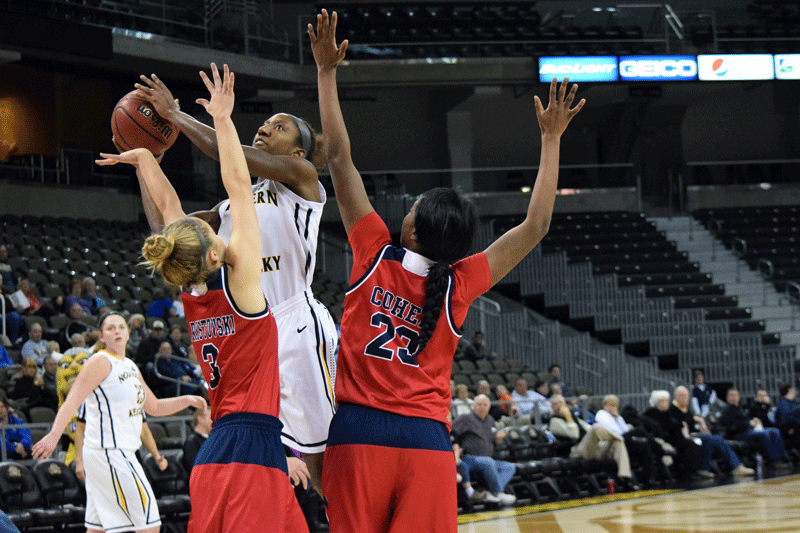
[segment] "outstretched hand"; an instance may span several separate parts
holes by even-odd
[[[4,140],[0,140],[0,162],[4,162],[8,160],[13,154],[17,146],[15,142],[11,142]]]
[[[323,70],[329,70],[337,67],[344,58],[349,41],[345,40],[337,47],[335,40],[337,21],[337,14],[334,10],[329,20],[328,11],[324,9],[317,16],[317,28],[315,33],[312,24],[308,24],[308,32],[310,37],[312,50],[318,69]]]
[[[126,163],[137,167],[142,161],[142,160],[148,157],[152,158],[156,160],[152,153],[148,150],[144,148],[138,148],[122,152],[121,154],[100,153],[99,156],[104,159],[95,160],[95,163],[101,166],[107,166],[114,165],[118,163]]]
[[[220,78],[219,72],[215,63],[211,63],[211,67],[213,82],[204,71],[200,71],[200,76],[210,93],[211,97],[210,101],[205,99],[197,99],[196,103],[203,105],[208,113],[214,118],[220,118],[229,117],[233,111],[234,101],[234,73],[230,72],[227,64],[223,64],[223,78]]]
[[[135,83],[136,94],[150,103],[158,114],[163,118],[169,121],[173,113],[180,110],[179,101],[175,99],[170,91],[162,81],[155,74],[151,74],[150,78],[144,75],[140,75],[143,84]]]
[[[574,83],[567,94],[568,78],[564,78],[559,88],[556,78],[553,78],[550,85],[549,100],[547,109],[544,109],[541,101],[538,96],[534,97],[537,116],[542,135],[552,135],[558,137],[563,133],[571,120],[581,109],[585,103],[585,99],[581,99],[575,107],[571,109],[570,108],[574,100],[578,85]]]

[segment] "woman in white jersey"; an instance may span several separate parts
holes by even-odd
[[[311,286],[315,265],[318,230],[326,195],[317,171],[325,167],[325,154],[315,132],[306,121],[292,115],[283,113],[272,116],[258,129],[251,146],[243,146],[249,172],[259,179],[252,189],[262,240],[262,288],[278,324],[281,397],[280,420],[284,424],[281,442],[303,454],[313,485],[321,493],[322,458],[335,405],[333,388],[335,377],[335,353],[338,340],[335,324],[326,308],[313,297]],[[141,76],[142,84],[136,84],[139,96],[149,101],[160,115],[174,124],[199,148],[210,157],[219,160],[215,131],[180,110],[171,93],[154,73],[151,77]],[[212,211],[191,214],[207,221],[227,245],[231,235],[229,201],[225,200]],[[157,233],[163,229],[163,218],[145,188],[141,186],[145,210],[152,230]]]
[[[125,318],[117,313],[110,313],[101,320],[99,335],[104,348],[87,360],[55,418],[51,431],[33,446],[33,458],[38,459],[49,457],[54,450],[70,417],[83,404],[86,422],[82,454],[85,471],[87,499],[85,521],[87,533],[98,533],[104,531],[136,531],[148,533],[158,533],[160,529],[160,516],[155,498],[141,466],[134,454],[141,445],[142,410],[153,416],[167,416],[190,406],[204,409],[207,402],[200,396],[185,396],[163,399],[156,398],[143,380],[136,365],[124,356],[129,333]]]

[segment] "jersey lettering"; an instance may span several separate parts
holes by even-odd
[[[418,333],[405,326],[394,327],[391,316],[381,313],[374,313],[371,318],[370,324],[375,328],[385,329],[365,347],[365,355],[388,360],[392,360],[396,353],[398,358],[404,364],[417,367],[416,352],[418,345]]]
[[[275,192],[267,190],[268,191],[259,191],[254,194],[254,204],[270,204],[278,206],[277,195]]]
[[[370,302],[377,307],[390,312],[394,316],[403,320],[413,326],[419,326],[419,321],[417,317],[423,310],[409,301],[386,290],[379,286],[375,286],[371,294]]]
[[[216,337],[230,336],[235,334],[235,325],[233,315],[225,315],[227,316],[213,317],[190,322],[188,323],[191,334],[192,342],[215,338]]]
[[[280,262],[281,256],[279,255],[277,256],[268,256],[262,258],[262,272],[269,272],[276,271],[280,270]]]

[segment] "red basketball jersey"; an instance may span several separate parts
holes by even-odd
[[[443,307],[433,334],[422,353],[415,355],[425,294],[425,283],[430,260],[406,249],[393,247],[388,229],[376,213],[371,213],[357,222],[349,234],[354,260],[351,276],[351,285],[346,294],[341,325],[341,341],[337,364],[336,401],[359,404],[403,415],[433,419],[447,424],[451,396],[449,384],[453,358],[467,311],[472,301],[491,287],[491,281],[488,263],[484,253],[473,255],[453,264]]]
[[[247,314],[238,309],[228,287],[228,266],[223,266],[208,283],[208,291],[202,297],[183,292],[183,303],[192,343],[206,381],[209,385],[209,397],[212,421],[225,415],[237,412],[259,413],[277,417],[279,412],[278,343],[276,322],[268,306],[261,314]]]

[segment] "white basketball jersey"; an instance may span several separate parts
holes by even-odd
[[[98,387],[93,390],[83,403],[78,414],[79,419],[85,420],[86,426],[84,440],[84,446],[98,449],[116,448],[135,451],[141,446],[142,412],[145,399],[145,389],[139,379],[139,371],[136,365],[128,359],[119,359],[105,351],[99,351],[100,355],[105,357],[111,363],[111,371]]]
[[[310,290],[316,259],[316,251],[319,226],[326,195],[324,188],[318,183],[321,199],[321,203],[303,199],[281,183],[273,180],[265,180],[253,186],[254,201],[262,240],[262,269],[261,286],[270,306],[274,306],[305,290]],[[230,201],[226,200],[218,207],[221,220],[218,234],[227,245],[231,236]]]

